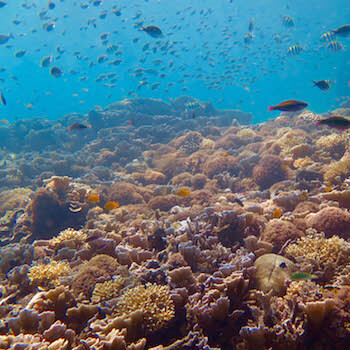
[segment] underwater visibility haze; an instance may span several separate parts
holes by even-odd
[[[340,0],[327,1],[179,0],[68,0],[0,0],[0,349],[59,350],[349,350],[350,336],[350,1]]]

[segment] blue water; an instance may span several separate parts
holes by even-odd
[[[346,0],[321,1],[311,0],[296,0],[290,1],[270,0],[259,2],[251,0],[215,1],[211,0],[175,1],[110,1],[106,0],[98,7],[93,6],[91,1],[54,1],[56,8],[47,12],[47,19],[41,20],[38,15],[40,11],[47,8],[47,1],[22,1],[9,0],[7,6],[0,9],[0,34],[12,33],[15,38],[0,46],[0,66],[8,69],[0,74],[0,88],[7,100],[7,106],[0,106],[0,118],[11,120],[44,116],[49,119],[55,119],[72,112],[86,113],[97,105],[103,107],[115,101],[132,96],[159,98],[166,101],[184,94],[193,96],[203,101],[210,101],[218,108],[234,108],[253,113],[255,122],[264,120],[276,114],[266,112],[268,106],[289,99],[298,99],[308,102],[310,110],[320,113],[336,108],[350,93],[350,38],[337,38],[345,48],[343,52],[331,53],[319,37],[330,29],[335,29],[350,22],[350,2]],[[137,31],[136,23],[143,20],[144,25],[158,25],[165,35],[160,39],[151,38],[144,32]],[[65,72],[60,79],[50,76],[49,69],[40,67],[41,58],[50,55],[54,57],[53,64]],[[89,67],[90,62],[96,62],[110,44],[116,44],[122,52],[121,56],[108,55],[109,61]],[[137,68],[158,69],[158,76],[146,74],[149,85],[137,89],[139,82],[146,78],[132,76]],[[331,79],[336,81],[329,92],[324,92],[312,86],[311,80]],[[113,88],[94,81],[101,74],[106,74],[115,71],[117,79]],[[245,45],[243,41],[251,17],[255,23],[254,38],[251,44]],[[294,57],[287,57],[287,48],[298,43],[306,49],[299,55]],[[284,28],[281,19],[283,15],[291,16],[295,22],[295,28]],[[43,30],[42,24],[55,20],[55,29],[50,32]],[[101,33],[110,33],[106,47],[102,45],[100,37]],[[13,54],[19,50],[28,50],[23,58],[15,58]],[[107,65],[111,61],[119,58],[124,61],[118,66]],[[121,17],[112,13],[113,5],[121,9]],[[147,42],[151,42],[151,50],[143,53],[142,48]],[[273,38],[276,33],[284,40],[279,45]],[[88,24],[89,19],[96,18],[96,28]],[[109,12],[105,19],[100,19],[99,14],[103,11]],[[65,51],[59,58],[56,50],[58,46]],[[160,66],[154,66],[153,59],[162,59]],[[160,47],[168,42],[169,49],[161,51]],[[160,86],[152,91],[150,87],[160,81]],[[34,5],[28,9],[21,7],[23,3]],[[80,7],[82,3],[90,4],[86,10]],[[15,19],[22,21],[17,26],[11,21]],[[140,37],[138,43],[132,43],[135,37]],[[79,51],[78,58],[74,55],[73,51]],[[175,84],[167,89],[168,82]],[[147,59],[143,64],[139,61],[143,58]],[[169,61],[175,61],[170,69]],[[159,73],[167,73],[163,79]],[[74,69],[77,75],[69,74]],[[29,103],[35,108],[26,108]],[[88,79],[81,82],[81,76]],[[132,18],[139,13],[140,18]]]

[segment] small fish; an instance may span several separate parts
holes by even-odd
[[[238,198],[235,198],[234,201],[235,202],[241,206],[242,207],[244,207],[244,203],[242,202],[243,201]]]
[[[94,194],[96,195],[91,195],[88,197],[87,197],[85,201],[88,203],[98,203],[100,202],[100,198],[99,195]]]
[[[296,45],[289,47],[287,50],[287,55],[291,56],[295,56],[298,55],[304,50],[302,46],[298,45]]]
[[[19,50],[21,51],[17,51],[14,55],[16,58],[20,58],[24,56],[25,55],[27,51],[25,50]]]
[[[287,100],[289,101],[285,101],[277,105],[269,107],[268,111],[278,110],[283,111],[292,112],[301,110],[307,107],[309,105],[305,102],[294,100]]]
[[[285,27],[290,28],[290,27],[294,27],[295,23],[292,17],[288,16],[283,16],[282,19],[282,23]]]
[[[244,37],[244,42],[245,44],[249,44],[253,39],[253,35],[251,33],[247,33]]]
[[[332,52],[336,53],[344,50],[344,48],[342,44],[338,41],[332,41],[327,45],[327,49]]]
[[[341,132],[350,128],[350,120],[344,117],[340,116],[333,116],[328,118],[317,121],[317,125],[329,125],[327,126],[337,129],[341,134]]]
[[[47,22],[49,23],[44,23],[43,26],[42,26],[45,31],[50,32],[55,28],[55,23],[53,22]]]
[[[91,126],[90,125],[86,125],[81,123],[73,123],[72,125],[68,127],[68,131],[77,130],[81,130],[89,128],[91,128]]]
[[[8,34],[10,35],[0,34],[0,45],[7,43],[10,38],[14,39],[13,35],[11,34],[13,33]]]
[[[53,77],[58,78],[62,76],[63,72],[61,69],[55,66],[50,69],[50,73]]]
[[[7,3],[3,1],[0,1],[0,8],[2,8],[7,5]]]
[[[314,85],[312,86],[316,86],[323,91],[328,91],[330,89],[330,85],[328,81],[326,80],[321,80],[319,81],[313,81]]]
[[[102,0],[94,0],[92,3],[93,5],[97,7],[98,6],[102,3]]]
[[[0,125],[5,125],[9,123],[9,121],[5,119],[1,119],[0,121]]]
[[[178,190],[176,193],[176,195],[181,197],[185,197],[189,196],[191,192],[187,189],[183,189],[185,188]]]
[[[249,32],[253,32],[254,30],[254,22],[252,17],[249,23],[248,28]]]
[[[5,98],[2,92],[0,92],[0,100],[3,105],[6,106],[7,103]]]
[[[108,211],[115,209],[119,207],[119,203],[114,201],[109,201],[104,205],[104,209]]]
[[[300,272],[296,272],[290,276],[290,279],[297,281],[304,280],[310,280],[317,279],[318,277],[309,273]]]
[[[320,39],[321,42],[330,42],[335,39],[334,38],[335,34],[332,32],[327,32],[323,34]]]
[[[282,216],[282,212],[281,209],[277,208],[278,209],[275,209],[272,215],[272,218],[277,219],[278,219]]]
[[[185,104],[186,111],[192,111],[197,109],[203,107],[200,103],[196,102],[189,102]]]
[[[331,32],[338,36],[345,37],[350,37],[350,25],[345,25],[343,26],[342,26],[335,30],[331,30]]]
[[[48,9],[53,10],[55,7],[56,6],[54,2],[50,1],[48,3]]]
[[[162,37],[163,34],[160,28],[156,26],[150,25],[151,26],[141,27],[140,31],[144,31],[149,35],[152,37],[157,38]]]
[[[44,57],[41,61],[41,67],[47,67],[51,65],[52,61],[52,56],[46,56],[48,57]]]

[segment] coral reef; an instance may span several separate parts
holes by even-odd
[[[21,120],[0,128],[7,147],[1,149],[0,178],[0,349],[64,349],[71,350],[100,349],[159,350],[163,349],[224,350],[347,349],[350,337],[350,213],[349,153],[346,149],[346,137],[311,125],[322,117],[306,110],[301,113],[282,113],[279,117],[248,127],[252,116],[239,111],[215,109],[211,103],[203,103],[189,96],[183,96],[168,103],[153,99],[128,99],[82,114],[72,114],[62,117],[59,123],[41,118]],[[92,125],[86,132],[67,133],[66,128],[76,122]],[[195,118],[189,118],[186,105],[190,102],[199,104]]]

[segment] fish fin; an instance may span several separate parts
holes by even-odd
[[[9,34],[10,38],[14,39],[14,37],[12,33]]]
[[[313,80],[311,81],[314,83],[313,87],[316,86],[317,86],[317,82]]]
[[[274,106],[270,106],[268,109],[268,111],[270,111],[274,110]]]
[[[332,30],[330,29],[331,32],[336,33],[337,31],[336,30]]]

